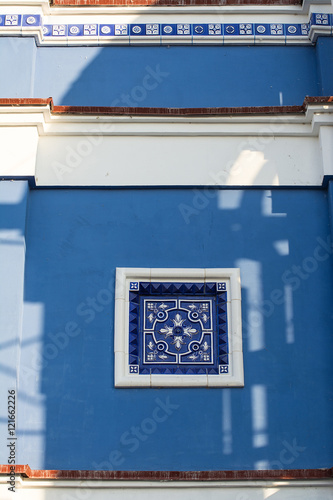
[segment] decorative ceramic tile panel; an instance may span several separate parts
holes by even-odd
[[[200,23],[200,16],[196,23],[160,23],[156,22],[132,24],[125,22],[129,19],[124,16],[124,22],[120,24],[112,24],[113,16],[103,16],[104,23],[89,22],[89,15],[77,16],[69,24],[67,16],[57,16],[64,21],[51,24],[53,16],[44,16],[37,14],[21,13],[0,13],[0,34],[36,36],[37,43],[44,45],[85,45],[89,44],[96,45],[120,45],[151,44],[155,45],[166,44],[293,44],[308,44],[315,43],[317,36],[332,36],[333,15],[329,13],[312,13],[308,23],[285,23],[278,19],[273,23],[253,22],[231,23]]]
[[[241,337],[239,269],[229,269],[206,270],[200,269],[169,270],[139,269],[117,269],[115,340],[115,385],[119,387],[126,386],[218,386],[243,385]]]

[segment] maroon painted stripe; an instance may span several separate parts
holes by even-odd
[[[333,468],[313,469],[270,470],[246,470],[214,471],[108,471],[86,470],[31,470],[28,465],[16,465],[15,473],[29,478],[40,479],[62,479],[85,480],[91,479],[100,480],[153,481],[216,481],[251,480],[305,480],[328,479],[333,477]],[[10,465],[0,465],[0,474],[8,474],[10,471]]]
[[[41,99],[24,98],[16,99],[0,99],[0,106],[42,106],[49,105],[53,114],[109,115],[119,115],[124,116],[128,115],[145,116],[208,116],[235,115],[281,114],[299,114],[305,112],[309,104],[328,103],[333,102],[333,96],[315,96],[311,97],[307,96],[302,105],[288,106],[227,107],[205,108],[173,108],[141,107],[106,107],[102,106],[98,107],[80,106],[63,106],[53,105],[53,98]]]

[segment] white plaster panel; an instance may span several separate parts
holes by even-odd
[[[35,166],[38,141],[38,131],[36,126],[32,126],[28,127],[0,127],[0,175],[7,176],[35,176]]]
[[[180,137],[122,136],[118,137],[104,136],[96,143],[88,136],[60,136],[40,137],[37,156],[36,185],[98,186],[185,185],[270,186],[321,185],[323,176],[318,137],[278,137],[274,136],[228,137],[203,136],[199,137],[184,136]]]
[[[320,145],[322,160],[323,171],[323,175],[333,175],[333,127],[325,126],[321,126],[319,134]]]

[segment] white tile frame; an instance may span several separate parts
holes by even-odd
[[[240,272],[239,268],[194,269],[186,268],[182,269],[154,268],[116,268],[114,341],[115,363],[115,387],[244,387],[244,381],[241,316],[241,295]],[[227,289],[228,342],[229,350],[229,373],[213,375],[160,375],[155,374],[147,375],[130,375],[129,370],[128,356],[129,334],[129,285],[131,281],[143,281],[162,281],[175,282],[179,281],[186,282],[225,281]]]

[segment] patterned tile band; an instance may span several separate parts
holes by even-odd
[[[41,15],[17,14],[6,14],[0,15],[0,34],[30,35],[38,33],[38,42],[44,44],[64,43],[69,44],[92,43],[101,45],[110,43],[121,44],[150,43],[154,44],[169,43],[216,43],[220,44],[241,43],[253,44],[258,43],[313,43],[314,39],[310,37],[313,30],[318,34],[332,36],[333,14],[318,13],[312,14],[309,22],[301,24],[269,23],[211,23],[193,24],[187,23],[161,24],[157,23],[139,24],[44,24]]]

